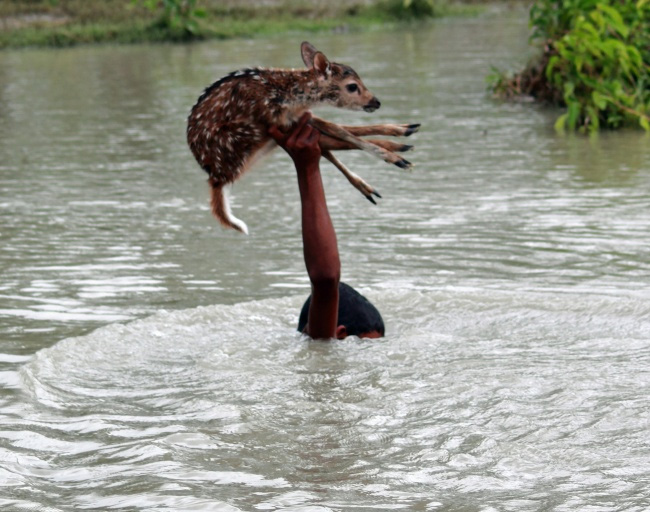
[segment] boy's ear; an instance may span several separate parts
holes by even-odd
[[[323,53],[319,51],[315,53],[313,60],[313,68],[323,77],[328,79],[331,75],[331,65],[328,59]]]
[[[301,55],[304,63],[308,68],[312,68],[314,64],[314,55],[318,52],[315,47],[305,40],[301,45]]]

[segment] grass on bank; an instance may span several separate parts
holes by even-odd
[[[61,47],[95,43],[175,42],[206,39],[259,36],[291,31],[322,31],[338,29],[357,29],[378,24],[403,21],[419,21],[446,14],[476,11],[477,7],[450,4],[445,0],[378,0],[369,3],[362,0],[266,0],[262,2],[253,0],[15,0],[11,2],[0,2],[0,48],[35,46]]]

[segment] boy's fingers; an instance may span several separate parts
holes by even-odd
[[[295,126],[293,127],[291,135],[289,138],[293,144],[298,140],[303,138],[303,133],[311,127],[307,123],[311,117],[310,113],[306,112],[307,113],[303,114]]]
[[[268,134],[279,144],[282,142],[287,138],[287,134],[281,131],[278,126],[274,125],[271,125],[268,130]]]
[[[297,125],[300,127],[304,126],[312,117],[312,116],[311,112],[307,111],[303,113],[298,121]]]
[[[292,129],[288,137],[285,141],[285,145],[289,147],[291,147],[295,146],[295,144],[298,138],[299,132],[300,131],[294,128],[295,129]]]
[[[319,135],[319,132],[311,126],[307,125],[301,131],[299,136],[298,141],[302,146],[307,147],[317,144]]]
[[[311,130],[311,131],[308,136],[308,142],[311,144],[318,143],[318,142],[320,138],[320,132],[316,129],[310,126]]]
[[[297,123],[290,128],[288,132],[284,132],[276,125],[269,126],[268,133],[279,145],[286,146],[294,145],[298,139],[304,138],[305,134],[311,134],[310,130],[315,131],[308,123],[312,116],[310,112],[305,112],[300,118]]]
[[[303,142],[307,139],[311,132],[311,126],[306,124],[304,124],[298,127],[297,127],[295,132],[297,140]]]

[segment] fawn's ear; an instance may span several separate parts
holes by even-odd
[[[325,78],[329,78],[331,75],[331,65],[329,61],[325,55],[321,52],[317,52],[314,56],[314,62],[313,67],[318,73],[320,75]]]
[[[308,42],[304,41],[301,45],[301,54],[303,61],[308,68],[312,68],[314,63],[314,57],[317,52],[316,48]]]

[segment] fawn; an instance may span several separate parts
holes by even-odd
[[[380,107],[380,102],[365,86],[358,75],[351,67],[333,62],[307,42],[301,44],[301,56],[307,68],[299,70],[255,68],[245,69],[233,72],[209,86],[198,99],[188,118],[187,139],[190,149],[201,167],[208,173],[211,190],[211,205],[213,214],[224,226],[248,233],[246,224],[232,214],[223,188],[236,180],[260,158],[276,147],[275,141],[268,135],[268,128],[273,125],[288,128],[314,104],[328,104],[341,108],[372,112]],[[336,140],[328,143],[321,139],[322,156],[331,161],[366,198],[375,203],[372,196],[381,197],[375,189],[349,170],[331,154],[331,149],[362,149],[402,168],[409,168],[412,164],[395,153],[413,148],[387,140],[363,140],[360,136],[374,135],[407,136],[417,131],[420,124],[399,125],[389,124],[354,127],[342,126],[313,117],[310,122],[316,129]]]

